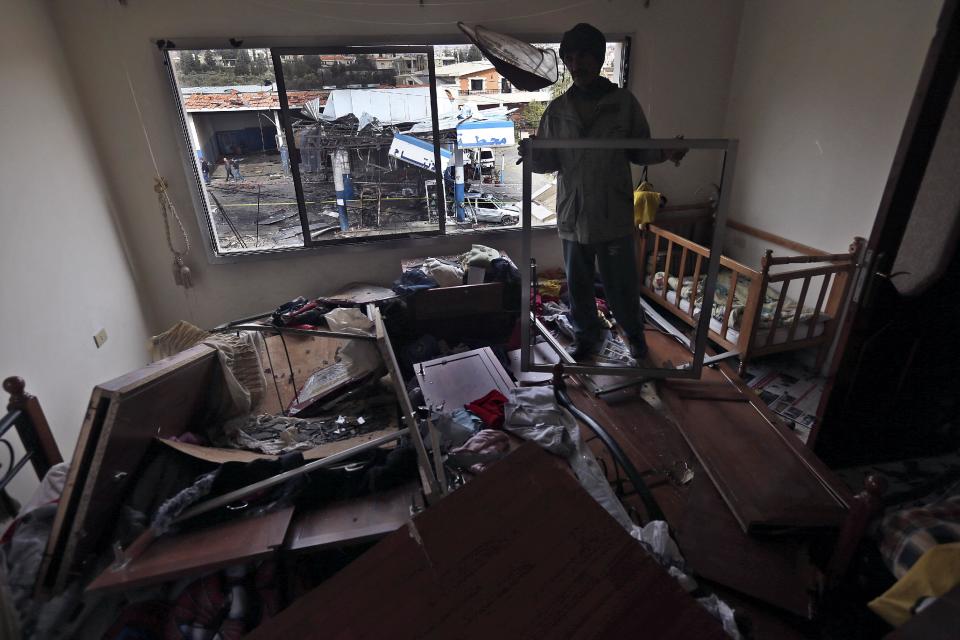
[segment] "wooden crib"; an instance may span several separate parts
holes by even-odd
[[[774,257],[772,249],[765,251],[759,271],[723,255],[720,259],[721,272],[729,271],[730,284],[722,309],[722,318],[712,318],[709,339],[726,351],[739,355],[741,376],[749,359],[768,354],[811,348],[817,348],[817,369],[822,366],[835,336],[863,242],[863,238],[856,238],[847,254],[831,254],[786,241],[780,242],[794,249],[804,248],[806,255]],[[640,229],[637,236],[638,254],[637,260],[642,294],[693,327],[700,311],[693,302],[697,300],[701,277],[706,275],[711,249],[651,223]],[[746,283],[746,302],[741,311],[739,326],[732,320],[737,285]],[[762,313],[767,291],[778,298],[772,318],[763,318]],[[784,314],[784,303],[796,286],[800,288],[792,318]],[[775,237],[732,221],[729,227],[769,240]],[[684,297],[681,292],[685,278],[692,278],[690,296]],[[815,264],[787,271],[770,269],[784,265],[802,265]],[[660,271],[664,272],[662,287],[656,287],[653,276]],[[676,277],[678,283],[675,291],[670,290],[670,278]],[[723,301],[719,292],[714,301]],[[816,303],[811,304],[815,289]]]

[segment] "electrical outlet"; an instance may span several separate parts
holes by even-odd
[[[93,339],[97,348],[102,347],[107,340],[107,333],[105,329],[102,329],[93,336]]]

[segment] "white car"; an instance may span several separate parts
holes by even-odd
[[[519,203],[507,203],[500,200],[490,193],[467,192],[464,197],[464,204],[469,217],[473,217],[478,222],[482,222],[506,225],[514,225],[520,221],[521,211]]]

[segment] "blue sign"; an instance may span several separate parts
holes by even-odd
[[[515,132],[513,122],[508,120],[489,120],[485,121],[466,121],[457,126],[457,139],[458,147],[463,148],[498,147],[513,146],[515,142]]]

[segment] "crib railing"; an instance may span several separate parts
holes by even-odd
[[[720,257],[721,269],[729,273],[730,283],[723,305],[719,331],[710,328],[709,339],[725,350],[739,352],[741,361],[741,374],[749,358],[766,354],[819,346],[817,367],[822,364],[836,331],[839,318],[848,293],[861,245],[855,240],[847,254],[826,254],[774,257],[771,249],[765,253],[759,271],[725,256]],[[692,327],[696,325],[699,313],[696,307],[700,276],[704,273],[711,249],[655,225],[646,225],[637,236],[637,265],[642,292]],[[747,298],[735,340],[728,339],[728,333],[735,323],[733,316],[736,290],[739,283],[747,284]],[[793,317],[784,323],[784,304],[791,290],[798,286],[800,291]],[[769,323],[763,321],[763,307],[767,291],[779,299]],[[771,273],[771,268],[812,262],[821,266]],[[804,307],[810,308],[813,290],[818,292],[811,318],[802,321]],[[689,275],[691,279],[687,308],[683,308],[683,282]],[[678,284],[671,302],[669,280],[676,276]],[[662,270],[664,275],[662,287],[658,287],[654,275]],[[777,331],[784,324],[787,331],[786,338],[777,339]],[[817,325],[823,321],[824,330],[817,335]],[[712,313],[712,304],[707,312]]]

